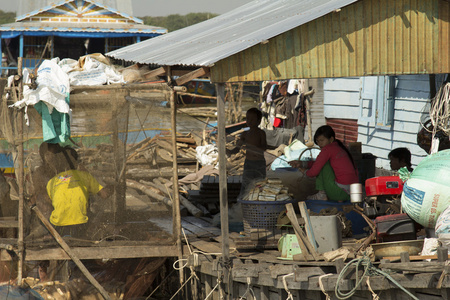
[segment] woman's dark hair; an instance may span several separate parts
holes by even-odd
[[[317,139],[319,136],[323,136],[329,139],[333,137],[340,147],[345,150],[350,159],[352,163],[354,168],[356,169],[356,167],[352,156],[350,152],[347,148],[340,140],[336,139],[335,132],[331,126],[327,125],[323,125],[317,129],[314,135],[314,141],[317,145]]]
[[[254,107],[249,109],[248,109],[246,113],[248,114],[250,113],[255,114],[258,120],[258,122],[261,122],[262,117],[262,113],[258,108]]]
[[[393,149],[388,155],[388,158],[392,158],[390,157],[397,158],[400,162],[404,162],[406,165],[409,171],[412,171],[411,157],[411,153],[408,149],[404,147],[400,147],[400,148]]]

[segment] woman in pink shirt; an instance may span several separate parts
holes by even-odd
[[[318,128],[314,136],[314,142],[322,149],[316,160],[305,174],[309,177],[316,177],[316,189],[318,193],[312,196],[307,199],[324,200],[342,202],[350,200],[349,190],[350,184],[359,182],[358,174],[354,162],[350,153],[343,143],[335,138],[335,132],[330,126],[326,125]],[[301,165],[297,160],[290,163],[294,167],[298,167]]]

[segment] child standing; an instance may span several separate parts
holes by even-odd
[[[249,130],[243,132],[238,141],[235,148],[231,150],[226,149],[228,155],[237,153],[241,148],[246,150],[246,158],[244,163],[244,167],[242,179],[241,191],[238,198],[241,199],[246,193],[252,181],[260,179],[265,179],[266,175],[266,162],[264,156],[264,152],[267,148],[266,133],[258,127],[262,118],[262,112],[256,108],[250,108],[246,113],[246,122]]]
[[[307,199],[324,200],[342,202],[350,200],[349,190],[351,184],[359,182],[357,171],[350,153],[343,143],[335,138],[335,132],[330,126],[326,125],[318,128],[314,136],[314,142],[322,149],[316,160],[305,174],[309,177],[316,177],[316,189],[319,192]],[[299,167],[300,163],[296,160],[289,163],[294,167]]]

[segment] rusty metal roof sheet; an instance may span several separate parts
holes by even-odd
[[[256,0],[238,8],[214,18],[155,38],[138,43],[107,53],[111,57],[118,59],[146,64],[199,66],[210,66],[222,59],[230,56],[259,43],[263,43],[267,40],[277,35],[334,11],[359,0]]]

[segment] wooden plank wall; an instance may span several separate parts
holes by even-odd
[[[316,90],[312,98],[311,105],[311,117],[312,133],[314,134],[318,127],[326,124],[324,114],[324,92],[323,87],[324,89],[323,79],[310,79],[308,84]]]
[[[393,149],[399,147],[406,147],[412,152],[412,162],[415,166],[428,154],[417,145],[417,133],[420,128],[420,119],[422,115],[422,111],[427,103],[429,95],[429,82],[428,75],[405,75],[396,77],[395,100],[394,123],[391,130],[379,129],[370,124],[360,122],[358,128],[358,141],[363,142],[362,151],[371,153],[378,157],[376,163],[377,167],[381,167],[385,169],[390,169],[389,162],[387,158],[389,152]]]
[[[424,107],[428,100],[429,94],[429,82],[428,75],[404,75],[396,77],[395,86],[395,100],[394,123],[391,129],[385,129],[375,128],[374,124],[366,122],[358,121],[357,126],[357,141],[362,142],[362,153],[371,153],[378,157],[376,161],[377,167],[390,170],[389,162],[387,158],[389,152],[393,149],[399,147],[406,147],[412,152],[412,161],[413,165],[417,165],[426,155],[425,151],[420,148],[417,144],[417,133],[420,128],[420,120]],[[361,78],[355,77],[351,78],[324,79],[324,113],[328,124],[334,127],[338,127],[350,120],[349,127],[354,120],[359,120],[359,113],[360,91],[362,82]],[[335,120],[346,120],[339,123]]]

